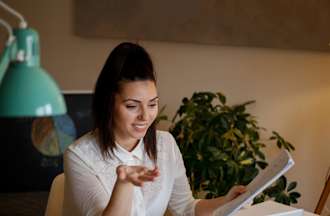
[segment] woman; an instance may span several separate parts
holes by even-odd
[[[93,103],[93,113],[95,124],[94,130],[80,138],[66,149],[64,158],[65,186],[64,215],[147,215],[154,216],[163,215],[168,207],[174,215],[210,215],[216,208],[233,199],[246,190],[243,186],[234,186],[226,196],[208,200],[195,200],[192,195],[186,175],[182,157],[174,139],[168,132],[156,131],[154,120],[158,111],[158,96],[152,62],[148,54],[141,46],[131,43],[122,43],[111,52],[98,78],[95,88]]]

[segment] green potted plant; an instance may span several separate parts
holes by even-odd
[[[177,142],[182,153],[186,168],[187,174],[194,196],[201,198],[211,198],[221,196],[227,193],[230,188],[236,184],[246,185],[256,177],[260,169],[264,169],[268,165],[266,159],[263,149],[266,145],[260,138],[260,131],[265,129],[259,127],[256,118],[246,111],[246,107],[255,101],[250,101],[237,105],[230,106],[226,104],[226,98],[222,93],[202,92],[198,92],[193,94],[190,99],[184,98],[172,121],[172,125],[170,130]],[[255,204],[270,198],[278,202],[286,204],[296,203],[301,194],[293,190],[298,186],[296,182],[287,183],[286,177],[282,176],[278,181],[253,200]],[[270,140],[276,143],[279,148],[284,148],[290,151],[294,150],[294,146],[282,138],[278,133],[273,131]]]

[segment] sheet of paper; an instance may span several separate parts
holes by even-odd
[[[269,200],[255,205],[244,208],[235,213],[235,216],[304,216],[304,211],[303,209],[299,209],[279,203],[274,201]]]
[[[294,162],[291,156],[287,150],[282,150],[272,162],[265,169],[260,171],[260,173],[256,176],[252,182],[246,186],[247,192],[241,195],[235,199],[220,207],[214,211],[213,216],[230,216],[232,215],[245,205],[253,201],[254,197],[255,197],[274,182],[294,165]]]

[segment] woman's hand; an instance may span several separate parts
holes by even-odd
[[[152,170],[147,168],[143,166],[135,166],[119,165],[116,170],[118,179],[118,180],[123,183],[131,183],[136,186],[143,186],[143,183],[146,182],[150,181],[154,181],[155,178],[159,176],[159,171],[157,167],[156,167]]]
[[[243,193],[247,192],[246,191],[246,187],[241,185],[239,186],[233,186],[225,196],[217,197],[219,198],[207,199],[203,199],[198,202],[195,208],[195,215],[213,215],[214,210],[215,210],[221,206],[234,199]]]
[[[236,185],[238,186],[233,186],[225,196],[226,203],[227,202],[228,202],[236,198],[240,195],[246,192],[246,187],[241,185]]]

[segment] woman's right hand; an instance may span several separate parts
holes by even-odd
[[[159,171],[157,167],[156,167],[152,170],[147,168],[143,166],[137,166],[119,165],[116,170],[118,179],[118,180],[123,183],[131,183],[136,186],[143,186],[143,183],[146,182],[150,181],[154,181],[155,178],[159,176]]]

